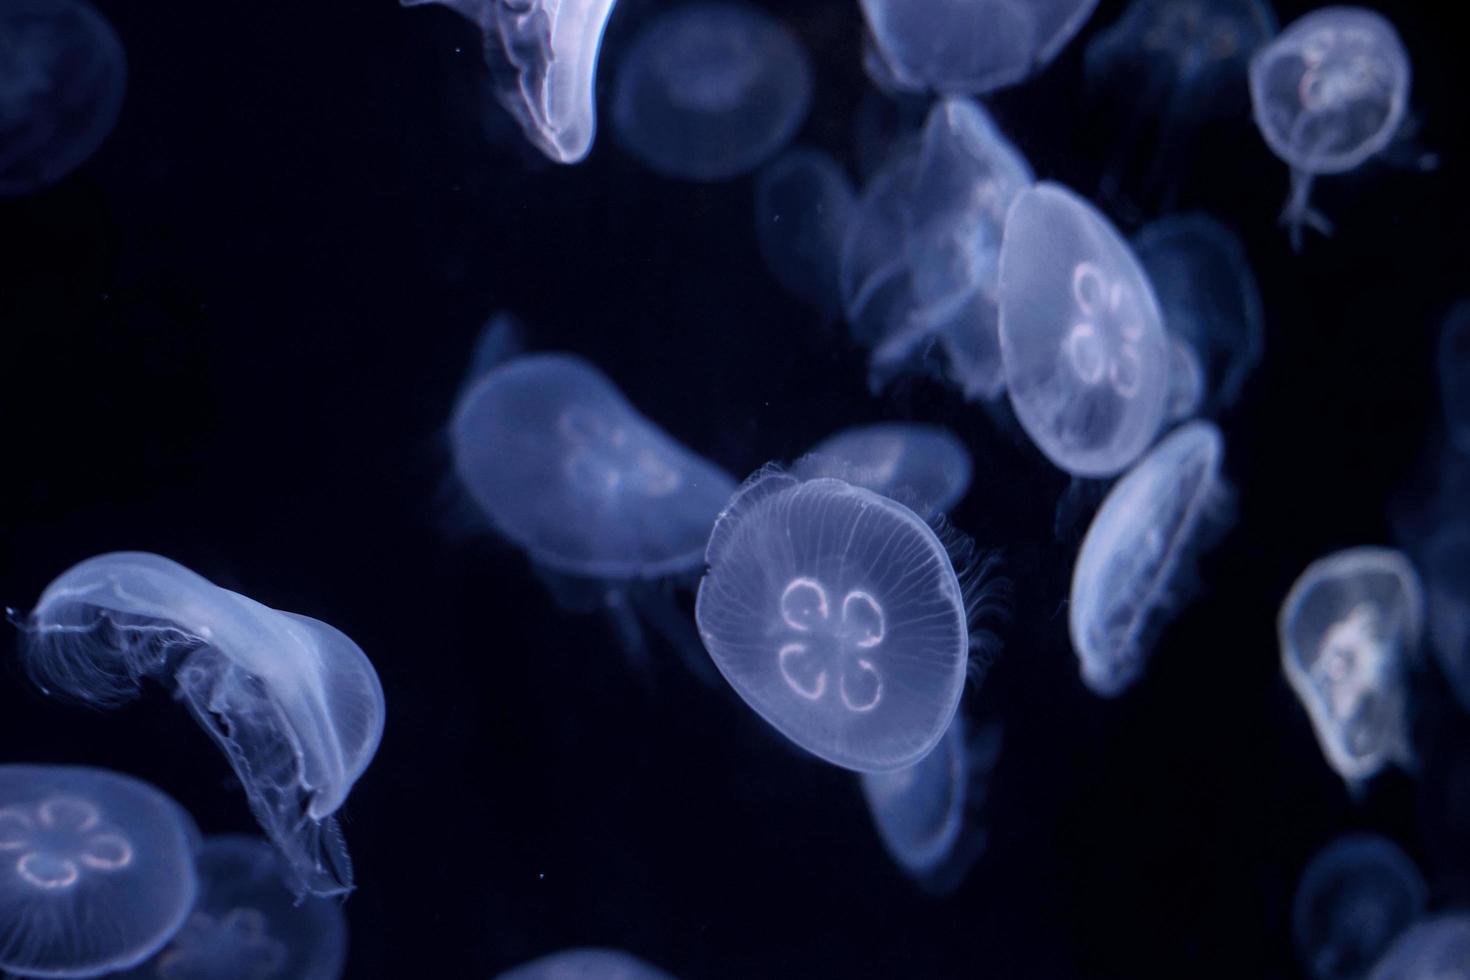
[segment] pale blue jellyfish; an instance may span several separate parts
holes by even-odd
[[[92,6],[80,0],[0,0],[0,196],[24,195],[54,184],[90,157],[112,131],[121,109],[127,74],[123,48],[114,30]]]
[[[1292,911],[1293,931],[1297,954],[1304,969],[1316,980],[1360,980],[1399,933],[1424,912],[1428,890],[1415,864],[1391,841],[1377,834],[1355,833],[1338,838],[1319,852],[1308,865],[1297,888]]]
[[[628,953],[614,949],[589,947],[570,949],[547,955],[499,974],[496,980],[674,980],[669,974]]]
[[[147,783],[107,770],[69,766],[0,765],[0,972],[32,977],[92,977],[131,967],[152,955],[178,931],[194,904],[198,888],[195,866],[198,833],[188,815],[171,799]]]
[[[335,896],[352,890],[351,864],[334,815],[370,762],[382,737],[384,694],[372,664],[353,640],[324,622],[269,607],[215,585],[181,565],[152,553],[120,552],[96,556],[70,568],[48,586],[23,624],[25,665],[42,690],[100,707],[113,707],[138,696],[144,677],[175,684],[178,696],[224,752],[246,792],[253,814],[282,855],[293,892]]]
[[[576,164],[590,153],[596,130],[595,91],[596,70],[604,30],[616,0],[399,0],[406,7],[438,3],[457,12],[483,30],[484,58],[494,75],[497,100],[516,118],[527,139],[555,163]]]
[[[707,572],[700,585],[695,614],[706,649],[731,686],[765,720],[799,746],[830,763],[858,771],[880,772],[912,765],[935,747],[951,723],[964,682],[970,645],[966,599],[949,554],[933,530],[912,511],[893,500],[835,478],[802,479],[769,466],[748,479],[722,511],[708,542]]]
[[[760,172],[756,187],[757,240],[768,270],[785,290],[831,318],[840,312],[839,271],[842,246],[855,209],[855,190],[838,162],[826,153],[809,149],[794,149],[782,154]]]
[[[660,175],[699,181],[720,181],[754,170],[771,158],[791,140],[807,114],[814,82],[806,51],[787,28],[764,11],[747,3],[722,0],[696,0],[657,14],[637,35],[618,70],[613,97],[613,122],[622,143],[649,168]]]
[[[1170,387],[1166,402],[1165,418],[1170,422],[1184,420],[1198,413],[1204,397],[1204,378],[1198,355],[1189,343],[1176,335],[1170,334],[1168,340],[1170,352],[1169,377]]]
[[[1007,392],[1020,424],[1037,447],[1058,467],[1077,476],[1108,477],[1131,465],[1153,441],[1163,421],[1170,387],[1169,350],[1161,313],[1147,274],[1108,220],[1089,203],[1061,185],[1042,182],[1016,196],[1006,221],[999,271],[999,335]]]
[[[1462,454],[1470,457],[1470,301],[1462,301],[1455,306],[1446,317],[1441,327],[1437,366],[1443,410],[1451,444]]]
[[[1457,911],[1431,916],[1410,926],[1400,934],[1368,975],[1368,980],[1470,980],[1470,913]]]
[[[1470,711],[1470,516],[1450,521],[1435,528],[1422,552],[1422,571],[1427,600],[1429,644],[1438,664],[1457,700],[1466,711]]]
[[[875,347],[888,337],[904,330],[915,304],[910,285],[906,235],[912,188],[918,171],[916,151],[898,153],[874,174],[862,190],[844,242],[840,259],[839,286],[844,312],[853,338],[864,347]]]
[[[1293,585],[1279,612],[1278,633],[1284,674],[1310,715],[1320,745],[1331,767],[1353,786],[1361,783],[1391,763],[1410,765],[1413,760],[1406,718],[1406,664],[1418,648],[1424,615],[1424,598],[1417,573],[1400,551],[1375,547],[1359,547],[1333,553],[1309,565]]]
[[[792,468],[798,477],[834,476],[906,504],[925,518],[948,511],[963,498],[970,485],[973,466],[968,450],[952,432],[941,426],[923,423],[880,423],[846,428],[821,441]]]
[[[1164,439],[1115,485],[1104,500],[1084,538],[1074,568],[1069,605],[1069,627],[1084,683],[1095,693],[1109,697],[1121,693],[1142,674],[1163,619],[1181,590],[1180,579],[1188,575],[1193,557],[1228,495],[1220,474],[1224,448],[1221,434],[1211,423],[1196,420],[1181,427]]]
[[[1316,175],[1340,173],[1355,169],[1388,145],[1402,125],[1410,91],[1411,63],[1396,30],[1384,17],[1363,7],[1333,6],[1317,9],[1296,20],[1251,60],[1249,76],[1254,119],[1268,147],[1291,168],[1291,191],[1281,219],[1290,227],[1293,246],[1300,248],[1302,225],[1308,225],[1328,235],[1332,225],[1308,205],[1312,183]]]

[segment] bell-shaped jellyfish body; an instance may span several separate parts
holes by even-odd
[[[478,25],[483,33],[485,61],[494,75],[497,100],[515,117],[527,139],[555,163],[576,164],[585,158],[593,145],[596,127],[595,92],[596,69],[604,30],[616,0],[399,0],[406,7],[435,3],[446,6]]]
[[[353,640],[324,622],[269,607],[215,585],[181,565],[152,553],[121,552],[92,557],[66,571],[48,586],[23,626],[27,670],[43,690],[100,707],[114,706],[137,696],[144,677],[175,683],[179,697],[224,752],[244,788],[255,816],[284,859],[293,892],[333,896],[351,891],[351,865],[334,815],[372,759],[382,735],[384,695],[372,664]]]
[[[905,331],[915,306],[910,281],[906,236],[912,189],[918,169],[917,151],[898,153],[878,170],[864,187],[847,230],[840,257],[839,286],[844,314],[855,342],[874,349],[888,337]]]
[[[1212,415],[1235,402],[1247,377],[1262,357],[1264,321],[1259,290],[1238,238],[1218,221],[1200,212],[1162,218],[1144,227],[1134,237],[1131,245],[1155,292],[1167,334],[1187,344],[1202,375],[1201,412]]]
[[[194,861],[199,837],[191,819],[174,801],[146,783],[108,770],[68,766],[0,765],[0,972],[30,977],[92,977],[131,967],[152,955],[178,931],[194,904],[198,886]]]
[[[1429,917],[1411,925],[1399,935],[1367,976],[1369,980],[1470,980],[1470,913],[1458,911]]]
[[[613,121],[622,143],[649,168],[662,176],[716,182],[752,171],[770,159],[792,139],[809,110],[813,75],[804,48],[786,27],[756,6],[727,0],[695,0],[657,15],[638,33],[619,68],[613,98]]]
[[[725,678],[755,711],[794,743],[830,763],[863,772],[889,771],[914,764],[937,744],[953,718],[964,681],[970,644],[965,596],[945,547],[930,527],[904,505],[844,481],[825,477],[804,480],[769,466],[748,479],[720,515],[708,542],[708,570],[700,585],[695,614],[706,649]]]
[[[1439,666],[1459,702],[1466,711],[1470,711],[1470,518],[1461,518],[1436,528],[1423,549],[1421,565],[1427,597],[1429,643]]]
[[[499,974],[496,980],[674,980],[669,974],[625,952],[613,949],[588,947],[569,949],[544,956]]]
[[[1356,833],[1335,840],[1312,858],[1299,883],[1293,905],[1293,932],[1298,957],[1305,971],[1316,980],[1357,980],[1364,976],[1397,935],[1423,912],[1427,899],[1427,888],[1415,864],[1391,841],[1376,834]]]
[[[1228,497],[1220,473],[1223,454],[1222,436],[1210,422],[1195,421],[1180,427],[1151,451],[1111,489],[1086,532],[1074,569],[1069,607],[1069,627],[1084,683],[1098,695],[1115,696],[1131,685],[1144,670],[1164,612],[1180,590],[1180,580],[1189,576],[1191,560]]]
[[[127,75],[123,48],[113,29],[92,6],[80,0],[0,0],[0,196],[24,195],[56,183],[91,156],[113,129],[120,111]]]
[[[847,428],[825,438],[792,467],[798,477],[833,476],[907,504],[925,518],[948,511],[963,498],[970,485],[973,467],[969,452],[956,436],[943,426],[921,423],[881,423]]]
[[[839,163],[824,152],[808,149],[792,149],[777,158],[760,172],[756,188],[757,239],[768,270],[786,291],[831,318],[840,312],[839,270],[842,247],[855,207],[855,191]]]
[[[1352,170],[1388,146],[1403,121],[1410,88],[1412,66],[1395,28],[1381,15],[1362,7],[1334,6],[1316,9],[1289,25],[1278,37],[1255,55],[1248,70],[1254,119],[1269,148],[1291,168],[1291,192],[1281,219],[1290,227],[1294,247],[1299,247],[1304,223],[1328,235],[1332,227],[1308,206],[1313,177]]]
[[[197,859],[201,895],[184,925],[162,952],[126,976],[162,980],[335,980],[342,975],[346,957],[347,930],[341,906],[332,900],[312,897],[298,904],[282,878],[276,851],[264,840],[245,836],[223,835],[206,838]]]
[[[1441,397],[1450,441],[1459,452],[1470,458],[1470,301],[1462,301],[1451,310],[1442,325],[1438,355],[1438,369]]]
[[[1038,448],[1058,467],[1077,476],[1108,477],[1128,467],[1151,444],[1163,421],[1170,389],[1168,344],[1153,287],[1128,246],[1104,216],[1078,195],[1056,184],[1041,182],[1017,195],[1007,219],[1000,257],[999,335],[1008,396],[1021,425]]]
[[[941,93],[982,94],[1020,82],[1049,63],[1084,24],[1098,0],[860,0],[869,30],[868,71],[880,87],[910,92],[936,91]]]
[[[1203,369],[1192,345],[1172,333],[1169,337],[1170,359],[1170,385],[1165,414],[1168,421],[1181,421],[1194,415],[1199,411],[1204,395]]]
[[[1320,745],[1331,767],[1352,785],[1366,780],[1390,763],[1411,764],[1406,715],[1405,661],[1417,649],[1422,629],[1424,600],[1418,576],[1402,552],[1386,548],[1360,547],[1333,553],[1309,565],[1292,586],[1279,612],[1278,631],[1284,673],[1311,718]]]

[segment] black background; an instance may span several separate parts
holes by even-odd
[[[1234,528],[1201,564],[1202,591],[1163,635],[1148,675],[1122,698],[1105,702],[1084,690],[1066,637],[1065,594],[1081,527],[1053,534],[1054,505],[1069,483],[1010,427],[934,385],[910,384],[876,400],[865,389],[862,352],[778,290],[756,251],[751,178],[704,186],[664,181],[639,168],[604,128],[588,162],[570,169],[542,162],[485,101],[476,32],[446,11],[347,1],[233,4],[99,1],[130,57],[130,86],[118,127],[93,160],[49,192],[0,204],[0,603],[27,608],[51,578],[85,556],[121,548],[155,550],[261,602],[326,619],[360,642],[381,673],[389,712],[382,749],[341,812],[360,887],[348,903],[352,976],[487,976],[540,953],[581,943],[621,946],[685,978],[1296,976],[1287,916],[1299,870],[1319,847],[1347,828],[1387,831],[1425,867],[1436,906],[1470,901],[1455,873],[1465,845],[1434,829],[1442,794],[1391,772],[1355,802],[1326,764],[1278,668],[1274,613],[1296,573],[1328,549],[1391,541],[1387,503],[1434,435],[1433,339],[1438,319],[1468,280],[1464,94],[1470,87],[1461,36],[1426,2],[1391,5],[1413,60],[1418,143],[1442,156],[1436,172],[1379,166],[1320,184],[1317,200],[1340,228],[1294,255],[1275,221],[1288,175],[1244,119],[1206,131],[1199,155],[1177,177],[1178,205],[1209,209],[1241,233],[1266,300],[1266,358],[1222,423],[1237,502]],[[499,308],[521,315],[536,349],[574,349],[599,364],[645,414],[737,476],[802,450],[843,424],[896,417],[944,421],[974,449],[977,484],[953,518],[984,547],[1001,549],[1016,591],[1002,652],[965,710],[1004,725],[989,811],[990,848],[961,889],[946,901],[926,899],[888,862],[851,775],[799,755],[726,689],[704,689],[660,646],[648,671],[630,669],[602,619],[560,613],[518,552],[462,528],[443,432],[477,330]],[[111,766],[156,782],[212,832],[251,830],[245,802],[215,748],[161,690],[123,711],[99,714],[46,702],[16,667],[11,630],[0,680],[0,760]],[[1042,77],[989,102],[1040,176],[1092,192],[1116,128],[1082,98],[1082,44],[1123,10],[1112,0]],[[800,140],[857,165],[853,126],[866,93],[855,0],[767,1],[811,49],[818,84]],[[604,94],[632,31],[665,2],[622,0],[608,32],[599,87]],[[1429,675],[1419,725],[1454,764],[1465,734]],[[1144,208],[1110,208],[1128,233]],[[1277,9],[1284,24],[1308,8],[1295,1]]]

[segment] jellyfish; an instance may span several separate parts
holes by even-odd
[[[263,839],[236,835],[206,837],[197,859],[200,887],[199,898],[183,927],[157,955],[125,976],[163,980],[335,980],[342,975],[346,958],[347,934],[344,914],[338,902],[312,897],[297,905],[283,878],[275,850]]]
[[[150,957],[177,932],[193,907],[198,888],[195,865],[198,834],[190,817],[172,799],[146,783],[116,772],[82,766],[0,765],[0,972],[33,977],[92,977],[128,968]]]
[[[1279,611],[1278,632],[1284,674],[1307,710],[1327,762],[1354,788],[1391,763],[1412,764],[1406,717],[1406,660],[1416,651],[1422,629],[1424,601],[1418,576],[1403,553],[1387,548],[1359,547],[1333,553],[1312,563],[1296,580]]]
[[[1442,404],[1451,444],[1461,453],[1470,458],[1470,299],[1457,304],[1446,317],[1441,328],[1438,356],[1438,369]]]
[[[25,195],[55,184],[90,157],[112,131],[120,113],[127,73],[123,48],[114,30],[92,6],[80,0],[0,0],[0,197]]]
[[[120,552],[91,557],[67,570],[46,588],[32,613],[21,624],[26,667],[42,690],[97,707],[113,707],[136,697],[146,676],[174,684],[179,697],[225,754],[246,792],[253,814],[282,855],[292,890],[326,896],[345,894],[352,888],[351,864],[334,815],[372,759],[382,734],[385,702],[377,674],[362,650],[346,635],[319,620],[274,609],[217,586],[176,562],[150,553]]]
[[[1218,526],[1228,495],[1220,474],[1224,440],[1213,423],[1197,420],[1180,427],[1163,440],[1114,486],[1101,505],[1084,538],[1074,567],[1069,606],[1069,628],[1085,685],[1105,698],[1120,694],[1139,677],[1147,663],[1164,612],[1177,598],[1207,531]]]
[[[1391,841],[1377,834],[1357,833],[1342,836],[1321,850],[1304,871],[1293,904],[1292,922],[1297,953],[1304,969],[1316,980],[1356,980],[1363,977],[1396,936],[1423,912],[1427,899],[1427,888],[1415,864]]]
[[[925,518],[948,511],[962,499],[969,487],[973,467],[969,452],[954,434],[942,426],[923,423],[883,423],[846,428],[821,441],[793,469],[804,480],[816,476],[833,476],[904,503]]]
[[[1186,345],[1194,363],[1183,370],[1197,370],[1201,376],[1199,411],[1212,415],[1235,403],[1248,376],[1261,359],[1264,341],[1264,319],[1259,291],[1239,239],[1218,221],[1200,212],[1165,217],[1144,227],[1132,238],[1132,249],[1155,291],[1166,333]]]
[[[759,168],[790,141],[805,118],[811,101],[812,73],[805,49],[785,26],[757,7],[727,0],[695,0],[657,15],[637,35],[619,67],[613,97],[613,118],[617,134],[628,150],[650,169],[663,176],[698,181],[722,181]]]
[[[870,76],[883,89],[917,93],[931,90],[951,94],[983,94],[1019,83],[1048,64],[1086,22],[1098,0],[860,0],[869,33],[865,61]]]
[[[855,195],[851,183],[839,164],[828,154],[812,149],[794,149],[782,154],[761,171],[756,188],[757,239],[767,268],[783,289],[828,317],[835,317],[840,309],[839,268],[842,245],[855,208]]]
[[[1169,392],[1166,402],[1165,419],[1171,422],[1188,419],[1198,412],[1203,399],[1204,389],[1203,369],[1192,346],[1181,338],[1171,334],[1168,339],[1170,355],[1169,372]]]
[[[555,163],[576,164],[587,157],[594,142],[596,126],[595,91],[596,68],[604,31],[616,0],[399,0],[403,7],[440,3],[477,25],[483,33],[485,60],[495,79],[496,100],[516,119],[527,139]]]
[[[1436,528],[1423,550],[1421,565],[1427,600],[1429,645],[1458,702],[1470,713],[1470,517],[1463,517]]]
[[[674,980],[669,974],[621,950],[602,948],[574,948],[547,955],[499,974],[496,980]]]
[[[1061,469],[1083,477],[1108,477],[1128,467],[1151,444],[1163,421],[1169,390],[1169,349],[1153,288],[1132,252],[1103,215],[1076,194],[1060,185],[1042,182],[1016,196],[1007,217],[999,267],[999,338],[1008,395],[1020,424],[1042,453]]]
[[[1293,247],[1299,250],[1304,224],[1327,236],[1333,226],[1308,204],[1314,177],[1351,171],[1386,148],[1403,122],[1411,81],[1411,64],[1397,32],[1384,17],[1363,7],[1333,6],[1317,9],[1298,19],[1252,58],[1248,74],[1254,120],[1270,150],[1291,167],[1291,191],[1280,219],[1288,226]]]
[[[1470,913],[1455,911],[1426,918],[1408,927],[1395,940],[1368,975],[1368,980],[1470,980]]]

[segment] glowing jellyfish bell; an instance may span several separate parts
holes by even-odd
[[[146,676],[174,684],[181,699],[224,752],[246,792],[253,814],[284,857],[293,891],[335,896],[352,890],[351,864],[334,815],[375,754],[383,728],[384,700],[377,674],[361,649],[344,634],[319,620],[270,608],[215,585],[181,565],[152,553],[121,552],[92,557],[67,570],[49,585],[23,625],[26,667],[41,689],[99,707],[115,706],[137,696]]]
[[[839,269],[842,246],[856,205],[853,187],[838,162],[825,152],[796,148],[780,156],[760,171],[756,189],[757,239],[768,270],[784,289],[829,317],[835,317],[840,310]]]
[[[1409,766],[1413,761],[1407,733],[1405,664],[1418,648],[1423,622],[1424,599],[1418,576],[1402,552],[1384,548],[1360,547],[1337,552],[1312,563],[1294,583],[1279,612],[1278,631],[1283,668],[1289,683],[1308,711],[1322,749],[1331,767],[1352,785],[1365,781],[1391,762]]]
[[[1293,903],[1292,920],[1297,954],[1304,969],[1316,980],[1352,980],[1363,977],[1396,936],[1423,912],[1427,899],[1427,888],[1415,864],[1391,841],[1377,834],[1349,834],[1332,842],[1315,856],[1303,874]]]
[[[1252,59],[1248,75],[1255,122],[1270,149],[1291,167],[1291,192],[1281,218],[1289,226],[1294,247],[1300,247],[1302,225],[1308,225],[1328,235],[1332,226],[1308,205],[1312,183],[1316,175],[1342,173],[1356,168],[1387,146],[1402,125],[1410,89],[1411,65],[1396,30],[1384,17],[1363,7],[1333,6],[1317,9],[1296,20]]]
[[[792,468],[799,477],[834,476],[909,505],[925,518],[948,511],[963,498],[970,485],[973,466],[968,450],[954,434],[942,426],[922,423],[882,423],[845,428],[821,441]]]
[[[1163,421],[1169,393],[1169,349],[1153,287],[1131,251],[1105,217],[1081,197],[1058,185],[1043,181],[1017,195],[1007,217],[999,264],[999,337],[1008,396],[1021,425],[1040,450],[1057,466],[1077,476],[1108,477],[1131,465],[1152,442]]]
[[[1458,911],[1429,917],[1411,925],[1400,934],[1367,976],[1369,980],[1466,980],[1470,975],[1470,913]]]
[[[0,971],[27,977],[90,977],[128,968],[151,956],[179,929],[194,904],[198,886],[194,859],[199,837],[191,819],[174,801],[146,783],[112,771],[72,766],[0,765]]]
[[[623,951],[612,949],[590,947],[569,949],[541,957],[500,974],[495,980],[674,980],[669,974]]]

